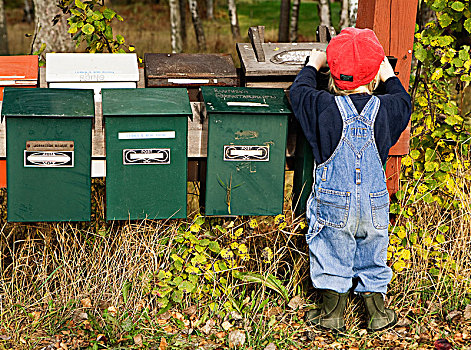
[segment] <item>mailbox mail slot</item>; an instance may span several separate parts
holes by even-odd
[[[288,117],[291,114],[285,93],[282,89],[265,89],[226,87],[202,87],[202,92],[209,118],[205,215],[276,215],[283,211],[285,155]]]

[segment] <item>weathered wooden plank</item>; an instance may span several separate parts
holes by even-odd
[[[244,74],[248,82],[253,77],[269,77],[278,76],[276,77],[290,76],[295,77],[303,67],[306,58],[312,49],[318,49],[324,52],[328,44],[322,43],[264,43],[262,44],[266,59],[265,62],[258,62],[253,49],[249,43],[238,43],[236,46],[239,56]]]
[[[188,148],[187,152],[189,158],[196,158],[207,157],[207,148],[208,126],[208,120],[205,105],[203,102],[190,102],[193,114],[193,120],[188,119]]]
[[[43,66],[39,68],[39,88],[47,88],[48,86],[46,80],[46,70],[45,66]]]
[[[317,42],[322,43],[328,43],[336,34],[336,30],[332,27],[328,27],[324,25],[320,25],[317,29],[316,32],[316,36]]]
[[[246,87],[261,88],[282,88],[286,90],[287,89],[292,85],[292,81],[267,81],[263,82],[257,81],[249,81],[246,83]]]
[[[105,138],[105,132],[102,106],[102,102],[95,102],[95,115],[94,122],[92,130],[92,158],[101,158],[106,157]]]
[[[265,55],[263,49],[263,45],[262,47],[263,41],[262,37],[260,34],[259,29],[260,25],[259,27],[250,27],[248,31],[248,35],[252,45],[256,58],[258,62],[265,62]]]

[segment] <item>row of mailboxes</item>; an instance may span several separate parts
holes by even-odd
[[[48,221],[85,221],[90,219],[92,132],[94,110],[93,91],[70,89],[28,89],[6,88],[1,116],[7,120],[7,220],[17,222]],[[102,89],[102,96],[106,135],[106,218],[110,220],[180,218],[186,217],[187,193],[187,118],[192,116],[187,90],[182,88],[159,88],[155,89]],[[282,212],[287,123],[290,112],[285,93],[282,89],[255,89],[231,87],[201,87],[209,118],[207,175],[205,213],[209,215],[274,215]]]

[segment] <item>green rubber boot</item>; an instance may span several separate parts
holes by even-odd
[[[341,331],[345,331],[344,312],[348,293],[340,293],[330,290],[321,290],[322,298],[322,303],[320,308],[309,311],[306,316],[306,322],[308,325],[317,326],[326,329]]]
[[[368,324],[367,329],[369,331],[378,331],[394,326],[397,322],[397,316],[395,312],[391,309],[385,308],[383,295],[380,293],[361,293],[362,297],[364,301],[366,307]]]

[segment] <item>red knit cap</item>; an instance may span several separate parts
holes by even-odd
[[[369,29],[345,28],[338,35],[331,39],[326,51],[329,68],[335,84],[339,89],[346,90],[352,90],[360,86],[370,83],[375,77],[385,56],[384,51],[379,41],[373,31]]]

